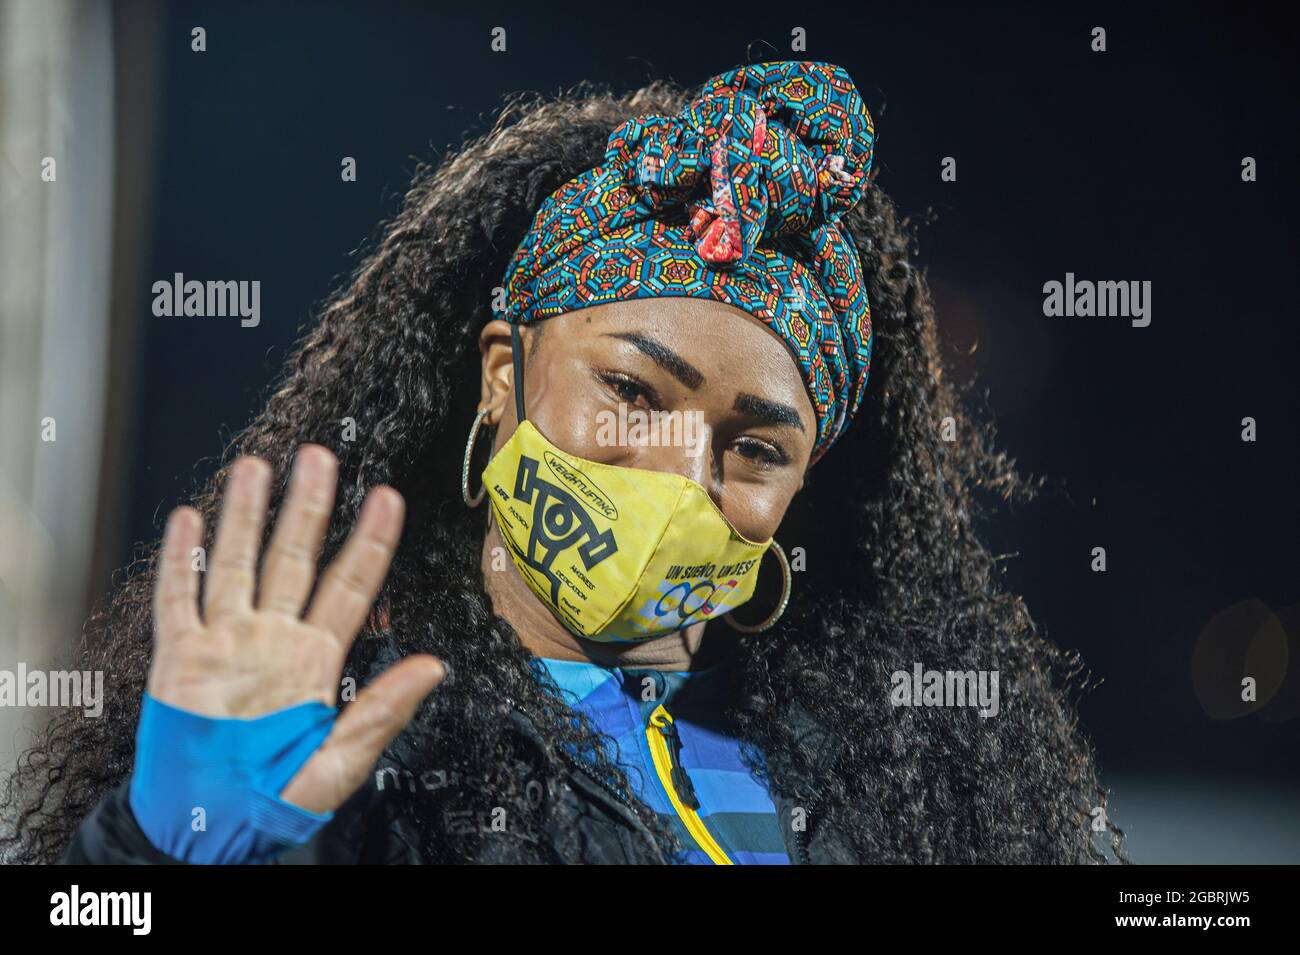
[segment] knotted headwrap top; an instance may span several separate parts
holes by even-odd
[[[522,324],[595,305],[638,298],[682,296],[712,299],[737,307],[762,320],[787,343],[805,380],[818,423],[812,458],[815,462],[841,434],[859,406],[869,368],[872,339],[870,310],[857,250],[838,220],[858,201],[867,183],[874,141],[873,121],[845,70],[828,63],[786,61],[745,66],[713,78],[679,116],[647,115],[626,120],[610,137],[604,163],[565,183],[543,203],[506,273],[505,320]]]

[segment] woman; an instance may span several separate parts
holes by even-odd
[[[9,853],[22,860],[245,862],[275,861],[804,862],[1100,862],[1123,847],[1066,694],[1079,665],[1039,638],[1021,599],[998,589],[994,560],[972,533],[977,490],[1026,491],[942,373],[931,301],[892,205],[869,180],[873,126],[847,73],[826,63],[752,65],[712,79],[695,96],[662,82],[621,98],[593,91],[510,105],[490,133],[417,179],[380,245],[297,350],[283,382],[192,508],[174,511],[161,549],[92,622],[83,666],[106,671],[105,719],[57,718],[8,783]],[[920,670],[997,675],[1002,699],[992,707],[900,705],[896,675]],[[660,432],[612,425],[621,417],[680,425]],[[200,544],[210,557],[201,576],[190,559]]]

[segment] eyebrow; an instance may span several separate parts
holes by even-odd
[[[650,358],[658,365],[691,390],[695,390],[705,383],[705,376],[686,360],[661,342],[645,335],[633,332],[606,332],[605,336],[627,341]],[[767,424],[795,426],[802,432],[806,430],[802,418],[794,407],[749,393],[739,393],[732,409],[752,416]]]
[[[628,342],[647,356],[665,371],[691,390],[695,390],[705,383],[705,376],[686,360],[658,340],[633,332],[626,333],[608,332],[604,337],[612,337]]]
[[[791,425],[797,427],[801,432],[805,431],[804,423],[796,409],[789,405],[764,398],[748,393],[739,393],[733,405],[733,409],[760,419],[765,423],[777,425]]]

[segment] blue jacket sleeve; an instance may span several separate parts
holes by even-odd
[[[279,799],[279,794],[328,736],[338,712],[319,701],[309,701],[253,719],[207,717],[165,704],[146,693],[137,732],[135,767],[129,785],[129,807],[140,830],[159,853],[180,862],[237,864],[263,862],[288,849],[303,845],[333,817],[333,813],[317,814]]]

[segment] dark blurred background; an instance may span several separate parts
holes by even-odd
[[[856,80],[878,125],[878,184],[915,218],[953,369],[988,398],[1004,448],[1049,488],[1037,501],[1006,509],[986,526],[987,538],[1048,637],[1081,653],[1095,680],[1080,709],[1136,861],[1300,861],[1300,684],[1297,438],[1296,59],[1291,28],[1270,8],[1222,4],[945,6],[917,4],[544,6],[309,3],[115,4],[111,12],[116,148],[111,384],[92,595],[102,594],[138,544],[158,538],[163,518],[209,472],[226,440],[254,414],[288,350],[383,218],[394,214],[414,166],[483,129],[504,94],[597,80],[623,91],[660,76],[692,84],[748,59],[809,58],[842,64]],[[196,278],[261,278],[261,323],[153,320],[149,285],[177,272]],[[1152,324],[1135,329],[1126,318],[1045,318],[1042,285],[1071,271],[1080,279],[1151,281]],[[1260,712],[1228,718],[1197,694],[1196,671],[1247,653],[1289,677]],[[340,182],[341,157],[356,157],[358,182]],[[807,29],[807,53],[789,52],[793,28]],[[507,29],[507,53],[490,51],[491,29]],[[1095,546],[1106,547],[1107,573],[1089,570]],[[958,181],[940,181],[940,161],[956,158]],[[1107,52],[1090,51],[1092,28],[1106,28]],[[207,52],[190,51],[194,26],[207,29]],[[1244,156],[1258,161],[1258,182],[1241,181]],[[1258,441],[1240,440],[1245,416],[1257,419]]]

